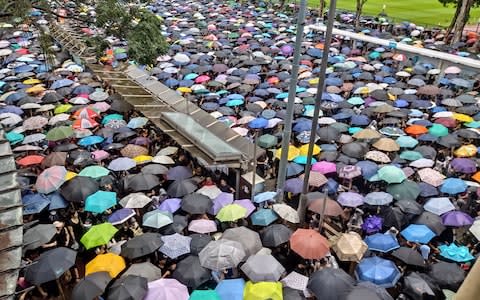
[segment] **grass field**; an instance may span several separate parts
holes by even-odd
[[[387,5],[385,11],[389,17],[396,18],[400,21],[404,20],[408,20],[419,25],[435,25],[448,26],[455,11],[454,6],[445,7],[437,0],[368,0],[364,7],[363,12],[364,15],[370,15],[374,16],[381,12],[383,5]],[[337,8],[346,10],[355,11],[356,4],[356,0],[337,0]],[[476,24],[480,17],[480,9],[471,9],[469,24]],[[318,7],[320,0],[308,0],[309,6],[312,7]]]

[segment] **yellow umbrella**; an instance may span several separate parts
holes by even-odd
[[[302,145],[299,149],[301,157],[302,156],[307,156],[308,152],[309,145],[308,144],[304,144],[306,145]],[[313,151],[313,155],[316,155],[320,153],[321,152],[321,148],[317,145],[314,145]]]
[[[308,84],[314,85],[318,84],[319,80],[318,76],[317,78],[310,79],[308,82],[310,83]]]
[[[181,87],[177,88],[177,91],[184,93],[191,93],[192,91],[192,89],[188,87]]]
[[[68,181],[72,179],[78,175],[77,173],[70,171],[67,170],[67,172],[65,176],[65,180]]]
[[[68,111],[72,108],[72,105],[70,104],[63,104],[58,106],[54,109],[54,113],[57,114],[59,114],[64,113]]]
[[[467,115],[458,113],[453,113],[453,118],[461,122],[468,123],[473,122],[474,120],[473,118]]]
[[[23,80],[23,84],[30,85],[38,84],[42,82],[38,79],[30,78],[32,79],[28,79],[24,81]]]
[[[151,162],[153,158],[152,156],[146,155],[140,155],[133,158],[133,159],[137,164],[141,164]]]
[[[370,93],[370,91],[368,87],[362,87],[358,90],[360,94],[366,94]]]
[[[86,275],[97,272],[108,272],[111,277],[114,278],[123,270],[125,269],[126,265],[124,259],[120,256],[113,253],[109,253],[103,254],[98,255],[86,265],[85,274]]]
[[[476,155],[477,151],[477,147],[471,144],[467,145],[462,146],[453,152],[456,157],[471,157]]]
[[[396,96],[392,94],[388,93],[387,93],[389,100],[394,101],[396,100]]]
[[[253,300],[263,300],[267,299],[272,300],[283,300],[283,295],[282,284],[279,282],[260,282],[254,283],[249,281],[245,284],[244,293],[244,299]]]
[[[37,85],[36,85],[32,87],[27,89],[26,91],[27,93],[36,94],[40,93],[46,90],[46,88],[39,84]]]
[[[374,139],[381,138],[382,136],[379,132],[373,129],[367,128],[366,128],[356,132],[353,136],[354,138],[359,139]]]
[[[293,145],[289,145],[288,152],[288,161],[290,161],[294,159],[299,156],[300,156],[300,150],[294,146]],[[280,159],[281,157],[282,149],[280,148],[281,149],[277,149],[275,154],[276,158]]]

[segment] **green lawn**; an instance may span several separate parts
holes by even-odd
[[[419,25],[437,25],[446,26],[449,24],[455,10],[455,7],[444,7],[436,0],[368,0],[364,7],[363,12],[364,15],[378,15],[381,11],[384,4],[386,5],[386,12],[389,17],[397,18],[400,20],[408,20]],[[354,11],[356,4],[356,0],[337,0],[337,9],[344,9]],[[476,24],[480,17],[480,9],[471,9],[471,17],[469,23]],[[313,8],[319,6],[319,0],[308,0],[309,6]]]

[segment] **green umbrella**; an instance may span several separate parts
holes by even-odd
[[[57,141],[65,139],[70,137],[73,136],[74,132],[72,128],[68,126],[60,126],[52,129],[48,132],[45,139],[49,141]]]
[[[360,105],[364,104],[364,100],[360,97],[352,97],[347,100],[347,102],[353,105]]]
[[[423,158],[423,156],[420,152],[414,151],[404,151],[400,154],[400,158],[403,159],[411,161],[414,161]]]
[[[80,241],[85,247],[87,250],[95,247],[107,244],[112,238],[118,230],[118,229],[114,227],[111,223],[103,223],[101,224],[92,226],[81,238]]]
[[[377,173],[379,178],[385,181],[390,184],[393,183],[400,183],[404,180],[406,179],[405,172],[404,174],[403,170],[395,166],[389,165],[388,165],[379,169]]]
[[[247,209],[244,207],[240,205],[236,204],[230,204],[221,208],[216,217],[219,221],[224,222],[232,222],[242,218],[246,218]]]
[[[108,114],[110,115],[106,115],[102,120],[102,124],[104,125],[108,123],[109,121],[114,120],[123,120],[123,116],[119,114]]]
[[[85,168],[78,174],[79,176],[90,177],[96,179],[105,176],[107,176],[110,172],[109,170],[101,166],[89,166]]]
[[[400,136],[396,141],[399,146],[403,148],[414,148],[418,143],[418,141],[412,137],[410,136]]]
[[[429,133],[434,136],[441,137],[449,135],[448,128],[441,124],[434,123],[429,129]]]
[[[218,294],[215,290],[197,290],[193,291],[189,298],[189,300],[221,300],[220,296]]]
[[[264,134],[258,138],[258,145],[263,148],[271,148],[278,144],[278,138],[272,135],[268,134]]]
[[[6,134],[7,141],[8,140],[11,144],[15,144],[24,140],[24,135],[19,133],[14,132],[10,132]]]
[[[70,104],[63,104],[58,106],[54,109],[54,113],[57,114],[65,113],[69,111],[73,106]]]
[[[376,59],[380,57],[381,55],[382,54],[376,51],[371,52],[368,56],[370,59]]]
[[[397,184],[391,184],[387,186],[387,193],[391,194],[394,198],[396,200],[410,200],[415,199],[419,196],[420,192],[420,189],[417,183],[413,181],[409,180],[405,180],[401,183]]]
[[[229,39],[235,39],[239,37],[239,34],[235,32],[231,32],[233,33],[229,33],[228,36]]]

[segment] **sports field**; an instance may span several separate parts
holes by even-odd
[[[455,10],[453,6],[444,7],[438,0],[368,0],[363,9],[363,14],[375,16],[379,14],[382,10],[383,5],[387,5],[385,11],[389,17],[397,18],[399,22],[406,19],[419,25],[435,25],[448,26]],[[356,4],[356,0],[337,0],[337,5],[338,9],[344,9],[354,11]],[[480,17],[480,9],[471,9],[469,24],[477,24]],[[320,0],[308,0],[309,5],[311,8],[318,7]]]

